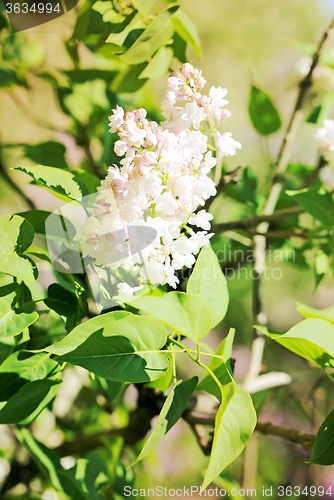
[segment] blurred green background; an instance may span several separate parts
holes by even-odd
[[[268,167],[277,154],[285,127],[268,139],[260,138],[253,128],[247,110],[251,84],[263,89],[271,96],[286,125],[295,101],[300,74],[298,64],[310,45],[318,41],[334,13],[334,2],[320,0],[205,0],[182,0],[181,5],[198,29],[202,44],[203,58],[202,62],[191,48],[187,51],[188,61],[203,71],[209,89],[211,85],[227,87],[232,115],[224,129],[232,132],[234,138],[242,143],[242,150],[234,157],[225,161],[225,170],[248,166],[258,177],[258,191],[260,196]],[[70,168],[91,168],[95,164],[102,169],[116,160],[112,150],[112,142],[107,135],[107,118],[115,97],[113,84],[101,79],[76,82],[75,92],[64,98],[70,113],[64,113],[55,97],[51,78],[42,78],[36,74],[48,73],[65,86],[63,71],[74,69],[65,44],[72,34],[78,10],[74,9],[63,17],[23,32],[1,36],[2,67],[17,65],[27,77],[26,85],[0,89],[0,150],[3,167],[38,208],[52,211],[62,203],[41,187],[29,184],[24,173],[9,171],[13,167],[42,163],[47,155],[67,163]],[[314,434],[333,403],[329,380],[310,364],[276,344],[267,341],[262,370],[285,371],[292,376],[292,384],[253,395],[261,421],[294,428]],[[302,318],[295,309],[295,300],[320,308],[334,304],[334,282],[332,272],[328,272],[314,293],[314,274],[312,268],[303,265],[296,256],[297,262],[267,262],[270,273],[276,266],[282,271],[281,279],[264,279],[264,303],[270,326],[284,332]],[[334,485],[334,469],[306,464],[309,455],[298,446],[258,434],[246,466],[250,475],[249,484],[255,484],[258,488],[281,485]],[[201,483],[201,472],[207,463],[186,423],[180,422],[137,470],[140,486],[166,485],[174,487]],[[231,326],[236,328],[235,358],[237,380],[242,381],[249,363],[252,326],[251,307],[251,279],[241,272],[241,278],[227,273],[231,301],[228,313],[222,325],[210,334],[209,344],[215,348]],[[124,82],[117,89],[117,97],[128,109],[146,106],[154,117],[159,113],[159,104],[163,96],[166,77],[149,81],[136,93],[124,93]],[[88,383],[80,370],[68,369],[68,383],[73,389],[72,394],[58,393],[55,414],[57,418],[65,414],[60,398],[78,399],[72,417],[80,421],[80,413],[90,397],[86,387]],[[316,149],[313,138],[318,125],[307,123],[301,126],[293,152],[292,163],[316,166]],[[248,215],[248,207],[230,197],[221,196],[212,207],[216,222],[235,220]],[[34,425],[38,438],[52,447],[59,443],[62,431],[55,427],[55,415],[41,414]],[[78,45],[81,69],[98,68],[110,71],[119,69],[118,60],[91,53],[82,43]],[[1,178],[1,215],[28,209],[23,198],[13,190],[7,179]],[[244,458],[242,454],[226,471],[225,477],[242,485],[244,478]],[[217,235],[213,240],[215,249],[238,249],[233,238]],[[0,427],[0,452],[6,457],[12,445],[10,432]],[[55,279],[47,262],[40,262],[40,282],[45,287]],[[54,140],[65,146],[53,154],[50,148],[33,150],[26,146]],[[74,140],[68,131],[72,127],[90,139],[90,151]],[[112,417],[115,424],[123,421],[122,412],[134,403],[131,390],[123,406]],[[58,499],[51,490],[42,500]],[[289,248],[298,248],[299,241],[289,241]],[[180,373],[193,368],[183,363]],[[334,49],[334,34],[328,44]],[[231,267],[227,257],[222,267]],[[81,125],[80,132],[72,117]],[[44,294],[41,286],[35,293]],[[174,60],[172,70],[178,69]]]

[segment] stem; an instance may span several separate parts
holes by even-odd
[[[331,381],[332,382],[334,383],[334,377],[330,374],[328,373],[324,367],[321,367],[321,368],[324,373]]]

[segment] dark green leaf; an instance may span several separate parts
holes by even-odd
[[[296,191],[286,191],[286,193],[294,199],[304,210],[322,223],[326,227],[332,227],[334,223],[334,204],[332,195],[322,188],[314,187]]]
[[[322,106],[320,105],[319,105],[312,110],[307,119],[307,121],[308,123],[317,124],[322,110]]]
[[[170,46],[173,50],[174,56],[182,63],[188,62],[187,61],[186,51],[187,47],[187,42],[182,38],[180,36],[177,32],[175,32],[173,38],[173,42],[171,46]]]
[[[202,58],[202,54],[200,40],[196,27],[189,17],[185,13],[183,10],[179,9],[172,17],[172,19],[175,29],[179,36],[191,46],[195,51],[200,59]]]
[[[70,70],[62,72],[69,78],[72,83],[84,83],[90,80],[100,79],[109,83],[111,83],[117,73],[116,71],[112,71],[100,69],[82,69],[78,70]],[[44,164],[42,161],[38,163]]]
[[[248,107],[250,117],[255,128],[260,134],[266,136],[274,133],[279,130],[282,124],[280,117],[272,101],[268,95],[257,87],[252,86],[251,91],[249,105],[249,109]]]
[[[225,339],[223,339],[219,345],[215,354],[222,357],[220,359],[216,358],[212,358],[209,367],[216,376],[222,385],[226,385],[233,381],[233,377],[228,362],[231,357],[232,348],[235,332],[232,328]],[[216,382],[210,374],[206,374],[198,385],[196,390],[202,390],[214,395],[221,402],[221,392]]]
[[[35,163],[57,168],[64,169],[68,168],[65,158],[66,149],[64,145],[58,142],[52,141],[48,141],[32,145],[33,144],[27,144],[23,145],[24,153],[26,157],[27,157]]]
[[[78,299],[75,294],[56,283],[49,285],[47,293],[48,295],[44,302],[49,308],[53,310],[58,314],[66,317],[66,330],[69,331],[73,329],[77,322],[83,317],[78,317]]]
[[[57,385],[61,382],[60,380],[44,379],[45,380],[40,380],[28,382],[14,395],[9,400],[6,404],[0,411],[0,424],[9,424],[22,422],[32,414],[39,406],[53,386]]]
[[[0,401],[6,401],[20,390],[27,382],[31,381],[44,379],[49,376],[51,372],[57,368],[58,364],[54,361],[50,359],[50,355],[45,353],[34,353],[23,350],[12,353],[1,365],[0,368]]]
[[[328,466],[334,464],[334,410],[332,410],[327,416],[321,425],[317,433],[315,441],[313,448],[313,452],[310,461],[313,464],[324,465]]]

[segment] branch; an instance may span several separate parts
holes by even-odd
[[[313,57],[309,72],[300,83],[298,96],[277,158],[276,167],[274,175],[274,182],[269,194],[263,213],[267,217],[273,214],[282,189],[282,175],[285,171],[289,162],[291,146],[294,141],[302,115],[302,109],[308,90],[312,83],[312,77],[329,34],[334,25],[334,18],[328,28],[323,35],[316,52]],[[254,265],[253,294],[253,325],[265,325],[267,322],[267,318],[262,306],[261,287],[261,277],[265,267],[266,238],[265,234],[268,230],[270,220],[263,220],[256,228],[257,235],[254,236],[254,256],[255,260]],[[253,327],[253,341],[250,367],[245,379],[245,385],[257,378],[261,370],[262,360],[265,340],[263,335]]]
[[[294,443],[300,444],[305,451],[309,450],[313,448],[314,443],[315,439],[315,435],[304,433],[294,429],[288,429],[280,426],[276,426],[270,423],[260,423],[258,422],[255,427],[255,431],[260,432],[265,435],[272,436],[276,436]],[[215,416],[201,416],[190,413],[186,413],[183,417],[186,422],[193,426],[203,426],[214,427],[215,423]]]
[[[246,230],[257,226],[261,223],[265,222],[266,223],[275,222],[290,216],[296,216],[304,212],[303,208],[297,207],[281,210],[271,214],[265,214],[242,219],[238,221],[233,221],[216,224],[212,226],[212,230],[214,233],[237,229],[242,229]]]
[[[204,210],[208,211],[210,207],[216,198],[218,198],[220,195],[228,185],[232,184],[236,184],[238,181],[238,176],[242,167],[240,167],[240,166],[235,169],[224,174],[221,178],[217,186],[216,187],[217,191],[215,195],[207,200],[206,201],[204,206],[199,208],[201,209],[200,210],[204,209]]]

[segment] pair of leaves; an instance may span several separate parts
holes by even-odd
[[[16,283],[11,284],[0,287],[0,338],[11,337],[19,334],[26,328],[35,322],[39,317],[38,313],[29,308],[19,307],[18,304],[21,292],[20,284]]]
[[[149,316],[139,316],[117,311],[96,317],[78,326],[64,339],[46,349],[50,353],[61,355],[55,359],[60,363],[66,361],[83,367],[101,377],[120,382],[132,383],[147,382],[157,379],[167,371],[170,365],[169,356],[159,350],[165,345],[167,338],[167,330],[160,322]]]
[[[34,237],[34,231],[30,223],[26,220],[16,215],[10,216],[7,215],[0,218],[0,271],[14,276],[20,280],[30,282],[37,279],[38,271],[36,265],[32,259],[23,253],[32,245]]]

